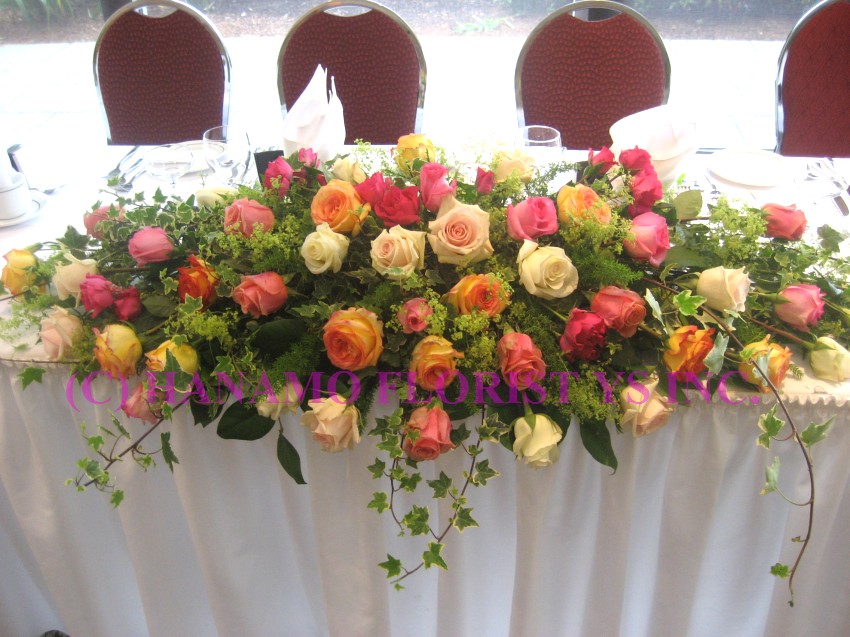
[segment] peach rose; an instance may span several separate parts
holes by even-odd
[[[659,383],[658,378],[652,378],[644,386],[646,394],[632,386],[628,386],[621,391],[619,400],[621,417],[620,422],[623,429],[632,431],[634,437],[638,437],[655,432],[667,423],[673,410],[665,398],[656,389]]]
[[[489,274],[472,274],[464,277],[448,292],[445,299],[459,314],[469,314],[475,311],[482,311],[492,317],[501,313],[507,306],[509,302],[509,296],[502,290],[502,281]]]
[[[559,190],[556,201],[559,219],[565,223],[570,223],[593,219],[602,224],[608,224],[611,220],[611,212],[609,207],[592,188],[582,184],[578,184],[574,186],[566,185]]]
[[[282,308],[288,297],[288,291],[282,277],[274,272],[265,272],[254,275],[242,275],[240,284],[235,287],[232,292],[232,298],[240,307],[242,312],[257,318],[271,314]]]
[[[782,385],[790,367],[791,352],[788,348],[778,344],[769,342],[769,335],[760,341],[748,344],[741,353],[743,359],[739,366],[739,372],[746,381],[757,386],[761,392],[769,392],[770,388],[751,361],[754,360],[761,369],[766,372],[771,383],[778,388]]]
[[[87,274],[97,274],[97,262],[93,259],[88,259],[80,260],[67,253],[64,257],[70,262],[67,264],[57,265],[54,271],[54,275],[52,281],[57,293],[59,299],[64,300],[72,296],[78,301],[80,297],[80,285],[85,279]]]
[[[103,239],[103,231],[99,226],[102,221],[117,221],[125,219],[125,212],[123,208],[117,208],[112,204],[108,204],[97,208],[90,212],[84,214],[83,221],[87,234],[92,237],[98,239]],[[110,217],[110,211],[114,215]]]
[[[515,439],[513,446],[513,453],[528,465],[535,468],[546,467],[557,461],[559,457],[559,449],[558,444],[563,437],[563,432],[559,426],[545,414],[537,414],[530,417],[524,416],[515,420],[513,424]]]
[[[167,353],[170,352],[175,359],[182,371],[190,375],[195,373],[199,368],[199,357],[197,352],[192,346],[187,343],[177,345],[172,339],[168,339],[161,344],[155,349],[145,353],[147,369],[153,372],[159,372],[164,371],[167,363]]]
[[[676,374],[677,379],[684,380],[686,373],[698,374],[707,369],[703,361],[714,346],[712,338],[714,332],[714,328],[699,329],[695,324],[679,327],[668,340],[667,349],[662,356],[667,369]]]
[[[301,416],[301,424],[311,430],[313,438],[320,446],[323,451],[330,452],[339,452],[345,449],[351,449],[360,441],[359,422],[360,418],[358,410],[352,405],[348,405],[343,397],[335,395],[329,397],[308,401],[309,409]]]
[[[350,371],[355,371],[376,365],[383,350],[383,325],[374,313],[362,308],[351,308],[344,310],[339,310],[333,313],[325,325],[323,339],[329,360],[336,367]]]
[[[219,284],[220,278],[210,266],[205,261],[190,254],[188,258],[190,266],[178,268],[178,295],[181,302],[185,302],[186,297],[200,298],[205,308],[212,304],[216,298],[216,288]]]
[[[455,447],[450,438],[452,423],[447,413],[439,405],[431,408],[421,407],[413,411],[406,425],[406,430],[419,432],[415,441],[409,436],[404,439],[403,448],[408,457],[416,462],[434,460],[443,453],[449,451]]]
[[[511,332],[502,336],[497,346],[497,351],[501,374],[509,383],[513,377],[517,389],[526,390],[531,383],[542,380],[545,376],[546,366],[540,350],[534,343],[529,335],[516,332]]]
[[[436,219],[430,222],[428,240],[440,263],[448,263],[458,265],[466,265],[486,259],[494,253],[489,238],[489,215],[477,206],[462,204],[452,197],[446,197],[443,201]]]
[[[146,383],[141,383],[132,391],[127,400],[122,403],[120,408],[128,417],[139,419],[152,425],[158,423],[162,416],[162,404],[160,401],[150,402]]]
[[[130,239],[128,243],[128,252],[136,261],[138,266],[165,261],[169,259],[174,250],[174,245],[163,228],[147,226],[137,231]]]
[[[740,312],[745,310],[747,297],[752,283],[743,268],[733,269],[718,266],[700,273],[696,287],[696,293],[706,299],[705,303],[709,308],[720,311],[728,310]]]
[[[809,331],[809,325],[816,325],[825,312],[825,304],[823,300],[825,294],[818,286],[810,284],[799,284],[788,286],[778,293],[778,302],[775,307],[775,312],[782,321],[801,331]]]
[[[505,151],[501,151],[495,156],[496,166],[494,170],[495,181],[499,183],[504,182],[514,174],[524,182],[529,182],[533,175],[534,159],[521,148]]]
[[[93,327],[95,338],[94,354],[102,369],[115,377],[130,377],[136,373],[136,366],[142,355],[142,346],[134,330],[130,327],[120,324],[111,324],[106,326],[102,332]]]
[[[360,232],[362,223],[366,218],[370,209],[369,205],[362,202],[354,187],[351,183],[337,179],[333,179],[318,190],[311,203],[311,217],[317,226],[325,222],[335,232],[357,236]]]
[[[0,279],[8,292],[14,295],[21,294],[25,288],[32,286],[36,280],[36,275],[35,268],[37,264],[37,259],[30,251],[14,249],[3,255],[7,263],[2,272]]]
[[[397,313],[397,317],[403,329],[403,332],[407,334],[416,333],[423,331],[427,328],[430,316],[433,314],[433,310],[425,298],[420,297],[416,297],[405,302]]]
[[[425,233],[420,231],[410,231],[398,225],[383,231],[371,242],[371,258],[373,268],[380,274],[384,275],[393,280],[402,280],[408,277],[415,271],[423,268],[425,255]]]
[[[74,341],[82,332],[83,327],[80,318],[72,314],[65,308],[54,306],[50,312],[41,320],[39,335],[48,359],[54,361],[62,359],[67,349],[72,346]]]
[[[537,243],[530,241],[524,241],[517,258],[520,281],[529,293],[547,300],[566,297],[576,289],[579,281],[578,272],[565,252],[563,248],[552,246],[539,247]]]
[[[634,335],[646,315],[646,308],[644,300],[634,291],[619,288],[615,286],[606,286],[595,295],[591,302],[591,310],[605,321],[606,326],[619,332],[621,336],[628,338]]]
[[[769,203],[762,206],[765,220],[767,224],[766,233],[768,237],[790,240],[797,240],[801,238],[807,226],[807,220],[805,214],[802,210],[797,209],[795,205],[785,206],[777,204]]]
[[[274,227],[275,221],[274,215],[271,209],[253,200],[246,198],[241,198],[234,201],[225,208],[224,227],[225,232],[231,234],[239,233],[246,237],[251,237],[256,229],[269,231]]]
[[[409,371],[415,375],[415,381],[418,386],[426,390],[431,391],[448,386],[454,379],[457,373],[456,368],[456,360],[464,358],[463,354],[454,350],[452,343],[440,336],[430,335],[422,339],[415,347],[411,356]]]
[[[426,136],[422,134],[409,134],[399,138],[398,143],[394,150],[395,159],[398,166],[403,172],[409,172],[413,162],[419,160],[426,162],[434,161],[436,157],[436,150],[432,141]]]

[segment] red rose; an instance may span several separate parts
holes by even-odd
[[[609,329],[613,329],[619,332],[621,336],[628,338],[634,335],[639,325],[644,319],[646,315],[645,301],[634,291],[622,289],[614,286],[606,286],[595,295],[591,302],[591,311],[601,317]]]
[[[525,390],[533,382],[541,380],[545,377],[546,365],[542,358],[542,353],[527,334],[513,332],[503,335],[497,346],[501,375],[510,382],[510,374],[514,374],[516,387],[521,390]]]
[[[594,313],[578,309],[573,309],[570,314],[563,333],[560,339],[560,346],[569,361],[592,361],[599,357],[601,349],[605,343],[606,326],[604,320]]]
[[[389,185],[380,201],[374,207],[376,216],[382,219],[386,227],[392,227],[396,225],[407,225],[416,223],[420,221],[419,212],[419,198],[418,189],[414,186],[407,187],[402,189],[393,185]]]
[[[115,313],[119,320],[124,321],[133,321],[142,313],[143,309],[138,289],[134,286],[130,286],[127,288],[116,293],[114,299]]]
[[[588,156],[588,163],[595,168],[598,174],[602,174],[607,173],[610,168],[614,166],[616,162],[612,152],[609,148],[603,146],[599,152],[594,153],[593,149],[589,149]]]
[[[286,302],[288,295],[288,291],[282,278],[276,272],[266,272],[261,274],[241,276],[241,283],[232,290],[232,298],[240,307],[243,313],[250,314],[255,318],[268,315],[280,309]]]
[[[104,310],[113,305],[113,293],[121,289],[101,275],[86,274],[85,278],[80,285],[80,290],[81,300],[86,311],[91,311],[94,319]]]
[[[382,199],[388,187],[392,184],[392,180],[383,176],[381,172],[376,172],[363,182],[354,186],[355,189],[361,201],[369,204],[374,210]]]
[[[266,189],[276,189],[281,197],[285,196],[290,188],[293,177],[293,170],[289,163],[282,156],[269,163],[264,174],[263,184]]]
[[[130,239],[128,243],[128,252],[136,261],[138,266],[143,266],[147,264],[165,261],[170,257],[174,249],[174,245],[163,228],[147,226],[137,231]]]
[[[775,310],[778,317],[784,322],[801,331],[809,331],[809,325],[816,325],[825,312],[824,293],[818,286],[810,284],[789,285],[779,293],[778,297],[783,302],[777,303]]]
[[[268,231],[273,228],[275,220],[271,209],[251,199],[244,198],[236,200],[225,209],[224,225],[225,232],[229,234],[240,233],[249,238],[258,227]]]
[[[619,156],[619,162],[625,170],[635,172],[642,171],[648,169],[652,169],[651,159],[649,153],[642,149],[636,147],[633,149],[622,150]]]
[[[629,214],[634,217],[651,211],[653,205],[661,199],[663,195],[663,189],[662,184],[653,168],[649,167],[633,175],[631,181],[631,191],[634,201],[629,207]]]
[[[478,167],[477,169],[475,185],[477,191],[481,194],[490,194],[494,188],[495,182],[495,174],[491,171]]]
[[[558,230],[558,220],[556,208],[554,203],[549,197],[532,197],[515,205],[509,205],[506,212],[507,230],[510,237],[516,240],[536,240],[539,236],[553,234]]]
[[[806,217],[804,212],[797,209],[795,205],[785,206],[777,204],[767,203],[762,208],[765,214],[764,217],[767,223],[766,234],[769,237],[790,240],[798,240],[802,237],[807,225]]]
[[[434,162],[430,162],[423,165],[420,172],[420,190],[423,204],[426,209],[432,212],[436,212],[439,209],[444,197],[453,195],[457,185],[455,181],[450,185],[447,180],[448,169],[440,164]]]
[[[624,246],[628,254],[633,258],[639,261],[648,261],[653,267],[658,267],[664,259],[670,247],[668,227],[665,218],[653,212],[646,212],[633,219],[631,231],[634,236],[634,240],[624,240]]]
[[[422,461],[433,460],[443,453],[455,448],[450,439],[452,424],[448,414],[440,407],[420,407],[413,412],[407,424],[407,430],[418,430],[418,436],[414,442],[410,437],[406,437],[403,446],[404,451],[413,461]]]

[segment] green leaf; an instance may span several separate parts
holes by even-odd
[[[371,472],[373,479],[378,479],[382,477],[386,468],[386,463],[380,459],[376,458],[375,463],[366,467]]]
[[[647,289],[644,296],[645,299],[652,311],[653,316],[661,323],[664,324],[663,318],[660,306],[651,291]]]
[[[280,464],[289,476],[298,484],[306,484],[302,474],[300,459],[298,452],[295,448],[281,432],[278,438],[277,445],[277,457]]]
[[[815,444],[824,439],[834,420],[835,416],[833,416],[826,421],[820,424],[811,423],[801,434],[801,439],[806,446],[810,448]]]
[[[484,459],[476,464],[474,472],[471,479],[472,483],[477,486],[482,486],[486,485],[487,481],[500,475],[499,472],[489,466],[489,459]]]
[[[464,422],[459,427],[453,428],[450,432],[450,440],[455,446],[459,446],[463,442],[469,438],[470,433]]]
[[[22,383],[22,389],[26,389],[32,382],[36,382],[41,383],[45,371],[46,370],[32,367],[27,367],[18,374],[18,378],[20,378]]]
[[[173,464],[179,464],[179,461],[170,444],[170,432],[161,432],[161,436],[160,436],[162,448],[163,459],[166,463],[171,471],[173,472]]]
[[[690,290],[684,290],[673,297],[673,301],[674,305],[683,316],[694,316],[697,312],[698,308],[706,301],[705,297],[695,295],[694,296]]]
[[[765,485],[759,494],[763,495],[778,490],[778,480],[780,468],[780,461],[778,455],[774,460],[772,464],[767,466],[765,470]]]
[[[373,492],[373,498],[367,506],[367,508],[371,508],[376,509],[377,513],[381,513],[389,508],[388,497],[385,492]]]
[[[409,529],[412,535],[423,535],[429,533],[430,527],[428,523],[429,517],[429,511],[427,507],[413,505],[410,511],[402,518],[402,524]]]
[[[786,578],[789,576],[790,570],[788,566],[784,564],[780,563],[776,563],[771,567],[770,571],[772,575],[782,578]]]
[[[385,569],[387,572],[387,579],[401,575],[402,562],[391,555],[387,553],[387,561],[379,563],[379,567]]]
[[[715,337],[713,348],[705,358],[704,363],[708,369],[714,374],[720,373],[724,363],[724,356],[728,345],[729,337],[724,332]]]
[[[672,204],[675,208],[678,220],[684,220],[692,219],[699,216],[702,209],[703,199],[701,190],[690,190],[680,194],[673,199]]]
[[[255,411],[245,407],[240,401],[230,406],[223,414],[217,426],[217,433],[221,438],[228,439],[244,440],[248,441],[262,438],[273,428],[275,421],[260,415]]]
[[[382,441],[375,446],[380,450],[387,452],[391,458],[401,458],[403,455],[403,451],[400,445],[401,436],[394,434],[386,434]]]
[[[274,356],[278,356],[286,352],[291,344],[301,339],[307,329],[303,320],[283,318],[274,320],[263,324],[252,334],[251,342],[260,350]]]
[[[130,438],[130,434],[122,425],[116,416],[112,413],[111,419],[113,426],[118,430],[122,437],[126,438]]]
[[[436,542],[430,542],[428,546],[428,550],[424,552],[422,557],[424,565],[426,569],[431,568],[431,566],[437,566],[448,571],[448,567],[441,555],[443,544]]]
[[[403,489],[408,492],[414,492],[419,482],[421,482],[422,478],[421,474],[417,473],[414,473],[409,475],[404,475],[399,481],[399,486]]]
[[[190,400],[190,408],[195,424],[199,424],[204,428],[217,418],[222,409],[223,405],[214,401],[207,405],[199,403],[195,400]]]
[[[177,304],[173,299],[163,295],[151,295],[143,298],[142,303],[146,310],[151,314],[157,317],[164,318],[171,316],[175,309]]]
[[[596,460],[602,464],[610,467],[616,472],[618,464],[612,447],[610,433],[606,426],[604,421],[582,421],[579,425],[581,438],[585,448],[591,455]]]
[[[705,257],[693,250],[682,246],[674,246],[665,254],[665,265],[673,264],[680,267],[695,268],[706,268],[709,264]]]
[[[123,490],[115,489],[111,494],[110,501],[111,505],[116,508],[120,505],[124,498],[124,494]]]
[[[433,492],[433,499],[439,499],[444,498],[447,496],[452,485],[452,480],[445,472],[441,471],[438,479],[434,480],[428,480],[427,482],[428,486],[432,488]]]
[[[472,508],[459,507],[451,524],[460,532],[469,527],[477,527],[479,526],[476,520],[471,515]]]
[[[775,416],[777,406],[775,405],[766,413],[761,415],[758,421],[758,426],[764,433],[758,435],[757,444],[765,448],[769,448],[771,440],[776,437],[786,422]]]

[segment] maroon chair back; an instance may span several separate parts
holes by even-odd
[[[426,67],[420,44],[410,29],[399,16],[378,4],[364,0],[355,0],[347,2],[329,2],[313,8],[295,23],[285,38],[278,57],[278,84],[281,106],[290,109],[311,79],[318,64],[328,69],[328,77],[333,76],[338,96],[343,106],[347,145],[359,139],[376,144],[395,144],[400,136],[420,131],[426,81]],[[355,15],[328,14],[327,9],[349,6],[367,8],[366,12]]]
[[[230,85],[230,60],[219,34],[205,16],[189,5],[173,0],[139,0],[121,8],[104,24],[95,47],[94,60],[95,81],[107,125],[107,137],[110,144],[135,145],[155,145],[201,139],[204,130],[227,123]],[[154,17],[137,12],[142,7],[164,7],[172,12],[160,17]]]
[[[612,124],[630,114],[666,103],[669,94],[670,66],[666,50],[656,30],[639,14],[626,6],[613,2],[591,0],[573,3],[553,12],[534,29],[523,46],[516,66],[515,87],[519,125],[549,125],[559,130],[565,147],[577,149],[600,148],[611,144],[609,129]],[[597,21],[586,21],[574,16],[575,11],[604,9],[616,12],[616,16]]]
[[[828,0],[817,5],[804,15],[791,32],[780,55],[777,82],[777,153],[791,156],[850,157],[850,0]]]

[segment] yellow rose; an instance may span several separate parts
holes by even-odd
[[[427,162],[435,161],[436,155],[436,151],[433,142],[426,136],[422,134],[409,134],[399,138],[398,143],[394,150],[395,158],[398,167],[403,171],[409,171],[413,162],[418,159]]]
[[[574,186],[566,185],[561,188],[557,196],[557,207],[559,219],[565,223],[594,219],[603,224],[610,224],[611,212],[607,203],[601,199],[597,193],[591,188],[582,184]]]
[[[130,327],[120,324],[111,324],[106,326],[102,332],[94,327],[95,339],[94,354],[103,370],[115,377],[130,377],[136,373],[136,366],[142,355],[142,346],[134,330]]]
[[[515,420],[513,424],[515,436],[513,447],[514,454],[528,465],[537,468],[548,466],[557,461],[559,457],[559,451],[558,444],[564,436],[561,428],[547,416],[542,414],[536,414],[531,418],[524,416]]]
[[[714,333],[714,328],[700,329],[694,325],[687,325],[676,329],[672,336],[668,339],[667,348],[663,355],[664,362],[668,369],[675,374],[678,379],[684,380],[687,373],[698,374],[707,369],[704,360],[714,346],[712,337]]]
[[[534,159],[521,148],[508,151],[500,151],[496,156],[496,166],[494,172],[496,182],[503,182],[515,174],[524,182],[529,182],[533,175]]]
[[[32,286],[35,282],[36,276],[34,269],[37,263],[35,256],[30,251],[14,249],[4,255],[7,263],[2,272],[1,279],[3,284],[10,294],[14,295],[21,294],[25,288]]]
[[[333,179],[318,190],[311,203],[311,215],[314,223],[318,226],[326,222],[334,232],[349,234],[356,237],[360,232],[361,224],[365,219],[370,209],[369,204],[364,204],[351,183],[337,179]]]
[[[746,345],[742,353],[745,358],[739,365],[739,371],[746,381],[757,386],[761,392],[771,391],[761,375],[749,360],[754,359],[761,369],[765,370],[764,361],[767,361],[766,370],[770,382],[777,388],[781,386],[788,372],[790,365],[791,352],[788,348],[778,344],[769,342],[769,335],[760,341]]]
[[[376,365],[383,350],[383,325],[374,313],[363,308],[352,308],[345,310],[339,310],[333,313],[324,327],[323,341],[330,362],[338,368],[353,371]]]
[[[456,368],[456,360],[464,357],[463,353],[454,350],[452,343],[442,337],[430,334],[420,341],[414,349],[411,358],[409,370],[415,375],[415,381],[417,385],[426,390],[431,391],[448,386],[454,379],[457,373]]]
[[[189,343],[184,343],[178,346],[170,339],[165,341],[155,349],[145,354],[147,360],[146,365],[149,370],[155,372],[159,372],[164,370],[167,360],[167,352],[171,352],[181,369],[188,374],[193,374],[199,369],[199,359],[196,350]]]

